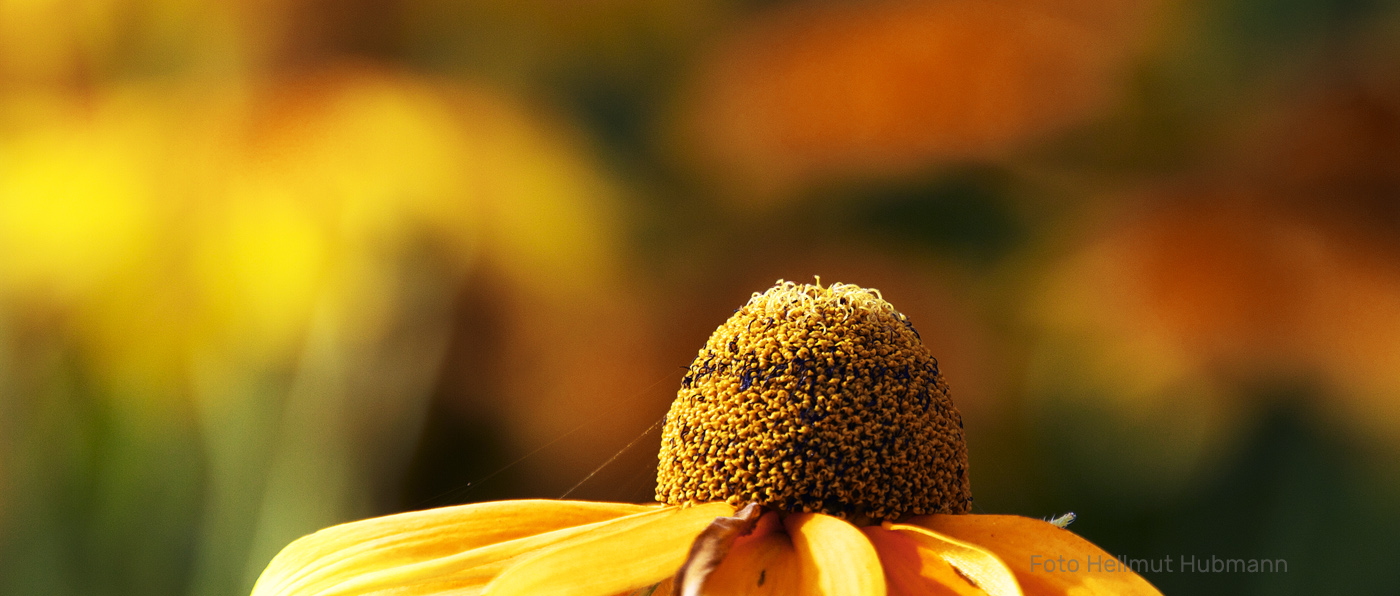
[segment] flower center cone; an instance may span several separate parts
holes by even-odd
[[[813,285],[783,282],[752,299],[714,332],[692,364],[667,415],[659,458],[656,500],[669,504],[710,502],[755,503],[783,511],[820,512],[852,519],[890,520],[910,515],[969,512],[971,497],[961,416],[951,400],[935,359],[927,351],[910,321],[874,291],[847,284]]]

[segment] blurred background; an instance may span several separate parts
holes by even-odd
[[[245,595],[268,560],[291,539],[339,521],[463,502],[530,497],[650,501],[660,420],[695,352],[736,307],[780,278],[874,286],[912,319],[942,367],[967,423],[977,513],[1079,514],[1073,529],[1117,555],[1287,559],[1287,574],[1147,574],[1167,594],[1396,594],[1400,584],[1400,260],[1400,3],[1388,0],[942,0],[926,1],[592,0],[0,0],[0,594]]]

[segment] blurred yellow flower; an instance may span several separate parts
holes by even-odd
[[[235,169],[235,186],[267,185],[316,208],[342,242],[396,244],[416,229],[431,231],[458,253],[470,253],[478,234],[476,198],[468,184],[471,163],[467,162],[465,121],[450,102],[451,91],[399,73],[345,64],[295,79],[273,81],[250,108],[245,160]]]
[[[0,99],[0,246],[0,296],[43,310],[60,307],[80,323],[75,329],[99,368],[132,382],[143,377],[156,385],[175,386],[192,353],[210,350],[261,364],[293,362],[316,305],[336,309],[347,340],[364,341],[379,336],[402,302],[400,276],[429,250],[455,271],[491,266],[531,294],[550,295],[558,288],[595,295],[615,277],[618,190],[581,151],[578,136],[514,97],[466,85],[440,83],[381,68],[343,64],[293,79],[269,79],[242,87],[159,84],[100,87],[87,94],[10,94]]]
[[[156,160],[156,133],[151,117],[118,101],[102,104],[86,113],[65,112],[58,120],[30,124],[10,138],[0,138],[0,249],[7,257],[0,261],[0,292],[28,294],[44,299],[69,302],[91,291],[123,269],[137,264],[146,257],[160,219],[155,195],[158,183],[151,168]]]
[[[283,355],[294,350],[318,296],[324,288],[331,248],[326,230],[308,209],[292,198],[274,195],[270,197],[244,196],[206,214],[207,220],[194,241],[193,263],[202,314],[215,335],[222,336],[248,354]]]
[[[544,293],[546,286],[582,289],[612,276],[616,250],[618,190],[587,157],[576,133],[520,100],[483,88],[434,82],[363,66],[347,65],[276,86],[253,112],[246,160],[236,173],[235,188],[265,186],[317,208],[338,243],[388,253],[410,248],[414,230],[444,247],[453,260],[466,267],[484,259],[507,273],[514,282]]]

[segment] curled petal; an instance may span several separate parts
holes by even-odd
[[[721,517],[714,520],[695,538],[686,561],[677,572],[674,583],[679,586],[681,596],[699,596],[703,585],[718,565],[723,561],[737,539],[752,532],[762,513],[760,505],[756,503],[750,503],[736,513],[734,517]]]
[[[752,533],[736,540],[728,554],[705,582],[702,593],[717,596],[783,596],[796,594],[801,578],[801,563],[792,541],[786,532],[777,512],[769,512],[761,517]]]

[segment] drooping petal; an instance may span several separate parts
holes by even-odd
[[[338,584],[366,575],[455,557],[487,547],[570,528],[582,527],[633,514],[656,510],[656,506],[614,503],[542,500],[523,500],[482,503],[412,512],[358,521],[327,528],[294,541],[274,558],[257,582],[252,596],[317,594]],[[450,582],[454,578],[442,576],[439,581]]]
[[[674,577],[681,596],[700,596],[702,587],[708,578],[726,557],[736,540],[752,532],[762,513],[762,507],[756,503],[750,503],[737,512],[734,517],[720,517],[715,519],[695,538],[686,560]]]
[[[801,593],[825,596],[886,596],[886,587],[880,561],[873,545],[855,526],[841,519],[819,513],[798,513],[789,515],[784,522],[798,554],[801,567]]]
[[[985,592],[960,574],[934,550],[922,547],[908,533],[872,526],[861,528],[874,546],[880,558],[887,583],[888,596],[988,596]]]
[[[637,515],[634,523],[619,531],[596,531],[559,544],[523,559],[505,570],[488,585],[485,593],[494,596],[507,596],[549,594],[556,596],[603,596],[655,584],[676,572],[683,562],[694,539],[716,517],[733,515],[735,508],[725,503],[719,502],[688,507],[670,508]]]
[[[997,554],[1011,568],[1027,596],[1073,594],[1077,596],[1103,595],[1134,596],[1160,596],[1160,592],[1114,557],[1088,541],[1069,531],[1040,520],[1016,516],[992,515],[931,515],[910,519],[911,523],[981,547]]]
[[[980,547],[915,525],[891,524],[890,529],[901,533],[917,543],[920,548],[930,551],[942,559],[991,596],[1022,596],[1022,592],[1010,568],[995,555]]]
[[[801,577],[801,564],[793,542],[786,532],[776,512],[770,512],[761,517],[752,533],[735,541],[728,554],[706,580],[702,594],[718,596],[794,596],[798,593]]]

